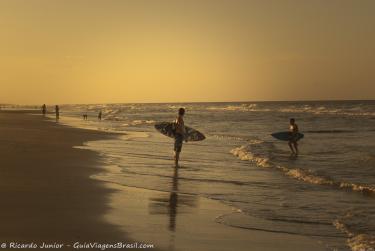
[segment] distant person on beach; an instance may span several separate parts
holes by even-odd
[[[42,109],[42,113],[45,117],[47,110],[46,105],[44,104],[43,104]]]
[[[100,120],[102,120],[102,111],[99,111],[98,118]]]
[[[58,105],[56,105],[55,108],[56,120],[59,120],[60,113],[60,109]]]
[[[175,167],[179,167],[178,163],[179,161],[180,153],[182,149],[183,140],[185,139],[186,130],[185,129],[184,122],[183,118],[185,113],[185,109],[184,108],[180,108],[178,112],[178,116],[176,120],[175,121],[175,134],[174,153]]]
[[[83,114],[83,119],[86,120],[88,119],[88,115],[87,114]]]
[[[298,155],[299,151],[298,150],[297,135],[299,131],[298,125],[295,123],[295,119],[293,118],[291,118],[290,121],[289,130],[291,134],[291,137],[288,143],[289,146],[293,154],[294,154]]]

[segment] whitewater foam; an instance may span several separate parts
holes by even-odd
[[[350,248],[353,251],[375,251],[375,236],[367,234],[356,234],[351,231],[346,224],[345,224],[338,220],[334,220],[333,224],[336,228],[337,229],[346,234],[348,238],[347,240],[347,244]]]
[[[268,158],[265,158],[259,157],[252,153],[247,151],[246,148],[246,146],[240,146],[242,147],[235,148],[230,151],[233,155],[238,157],[240,159],[246,161],[250,161],[254,163],[258,166],[265,167],[271,167],[270,163]]]
[[[258,108],[258,105],[256,104],[242,104],[240,105],[236,105],[218,106],[213,106],[205,108],[208,110],[217,111],[232,111],[251,112],[269,112],[273,110],[266,108]]]
[[[261,145],[267,143],[267,142],[256,140],[254,140],[245,145],[233,149],[229,152],[241,160],[245,161],[249,161],[256,164],[257,166],[262,167],[273,168],[277,170],[282,171],[286,176],[308,183],[318,185],[328,185],[340,189],[348,190],[356,192],[360,192],[365,195],[375,195],[375,187],[370,185],[357,184],[343,181],[336,181],[329,177],[326,177],[315,174],[313,171],[300,168],[291,168],[284,166],[278,165],[271,161],[270,157],[266,155],[267,151],[263,151],[266,153],[259,153],[262,148],[256,149],[254,153],[251,148],[257,145]]]
[[[357,107],[353,108],[331,108],[324,106],[317,106],[319,107],[308,105],[304,105],[300,106],[292,105],[286,107],[280,108],[275,107],[274,109],[269,108],[265,108],[259,107],[259,105],[255,103],[251,104],[244,103],[239,105],[215,106],[207,107],[206,110],[223,111],[231,111],[254,112],[269,112],[292,113],[309,113],[317,115],[334,115],[357,116],[375,116],[375,112],[365,110]]]

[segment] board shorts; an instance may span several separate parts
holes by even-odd
[[[298,135],[296,134],[292,134],[290,139],[289,142],[293,143],[297,143],[298,139]]]
[[[174,150],[176,152],[181,152],[183,143],[184,136],[180,134],[175,134]]]

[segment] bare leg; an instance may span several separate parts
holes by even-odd
[[[176,152],[175,150],[174,154],[175,166],[176,168],[179,167],[178,165],[180,152]]]
[[[298,143],[296,142],[293,143],[295,150],[295,151],[298,156],[299,152],[298,147]]]
[[[293,148],[292,143],[290,140],[288,144],[290,148],[290,150],[291,150],[294,155],[295,153],[295,152]]]

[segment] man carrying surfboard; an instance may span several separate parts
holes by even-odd
[[[290,120],[289,132],[290,130],[291,137],[288,143],[289,146],[293,154],[294,154],[298,155],[299,151],[298,150],[298,142],[297,144],[298,139],[298,135],[299,131],[298,126],[295,122],[295,120],[296,119],[292,118]]]
[[[178,165],[180,153],[182,149],[183,140],[187,141],[185,138],[186,132],[183,117],[185,113],[185,109],[184,108],[180,108],[178,112],[178,116],[176,120],[175,121],[175,127],[174,140],[175,138],[174,147],[174,153],[175,167],[178,167]]]
[[[192,141],[203,141],[206,137],[199,131],[187,126],[185,126],[183,116],[184,118],[185,110],[183,107],[178,110],[178,117],[172,122],[163,122],[155,123],[154,127],[158,131],[164,135],[174,139],[174,153],[175,167],[177,168],[182,147],[184,139],[185,142]]]

